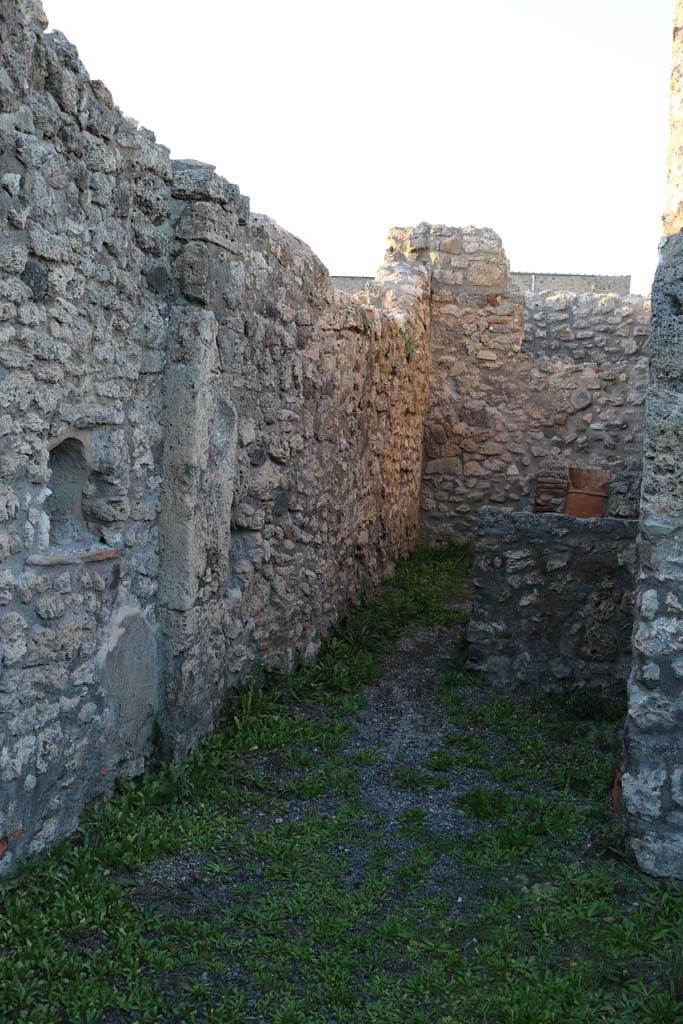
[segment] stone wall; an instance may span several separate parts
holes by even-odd
[[[384,265],[358,298],[339,294],[311,249],[250,208],[240,190],[197,161],[173,161],[152,134],[121,115],[104,85],[89,80],[74,48],[58,32],[47,36],[39,0],[17,0],[0,8],[0,845],[0,872],[74,828],[86,799],[110,793],[116,778],[141,772],[158,739],[166,756],[181,757],[214,727],[229,686],[259,667],[286,670],[312,655],[349,603],[369,593],[421,536],[432,542],[471,537],[480,507],[491,502],[527,508],[538,472],[561,464],[607,466],[624,489],[615,512],[631,513],[627,475],[637,484],[648,306],[638,300],[534,296],[525,324],[525,298],[512,286],[500,239],[491,230],[422,225],[393,231]]]
[[[423,263],[431,268],[431,361],[422,502],[422,523],[425,539],[437,543],[446,538],[469,540],[475,533],[478,510],[486,504],[502,504],[521,511],[530,508],[535,479],[550,468],[568,465],[609,469],[614,477],[610,513],[636,516],[640,477],[643,407],[646,381],[649,302],[637,297],[546,295],[525,297],[510,284],[508,266],[499,237],[491,230],[421,225],[413,229],[393,229],[388,257]]]
[[[495,685],[507,687],[522,685],[545,691],[580,687],[623,692],[630,668],[637,523],[619,518],[579,519],[563,515],[538,515],[485,508],[480,515],[475,558],[475,593],[469,629],[469,655],[473,667]]]
[[[624,298],[611,294],[579,294],[571,292],[545,292],[540,294],[527,294],[525,304],[524,350],[538,358],[560,356],[569,362],[611,365],[623,362],[631,357],[638,367],[647,366],[648,341],[650,330],[650,301],[642,296],[628,296]],[[636,382],[643,391],[642,380]]]
[[[42,848],[75,826],[86,799],[111,792],[115,778],[140,772],[160,731],[167,756],[181,756],[213,727],[228,686],[258,665],[285,669],[312,653],[349,601],[371,590],[417,537],[427,357],[428,269],[395,260],[367,307],[337,296],[322,265],[306,246],[263,217],[250,215],[247,199],[204,164],[171,161],[167,150],[117,111],[104,85],[89,80],[73,47],[60,34],[46,35],[39,3],[23,0],[1,6],[0,133],[0,647],[0,872],[9,870],[16,857]]]
[[[0,334],[0,493],[0,638],[2,658],[0,680],[0,834],[11,843],[0,864],[5,871],[16,853],[40,849],[74,826],[86,798],[110,790],[114,777],[140,771],[161,701],[154,611],[158,570],[159,450],[162,434],[159,376],[164,364],[166,323],[148,281],[165,239],[162,225],[168,216],[172,170],[167,151],[118,115],[104,86],[88,82],[74,49],[59,33],[45,38],[40,30],[41,11],[32,4],[3,4],[1,13],[0,128]]]
[[[339,291],[345,294],[355,294],[363,290],[367,285],[371,284],[374,279],[368,276],[353,276],[343,275],[341,276],[332,276],[331,281],[334,287]]]
[[[562,410],[557,417],[558,433],[550,457],[558,463],[608,469],[613,476],[608,503],[608,515],[637,518],[640,496],[645,391],[647,387],[651,300],[638,296],[626,296],[555,293],[541,295],[527,295],[525,307],[525,337],[522,351],[534,355],[536,370],[546,374],[546,387],[555,393]]]
[[[350,601],[373,591],[398,558],[416,543],[426,388],[427,270],[401,262],[375,290],[373,307],[336,298],[325,269],[308,248],[261,215],[233,228],[222,220],[222,204],[205,199],[206,180],[219,187],[210,169],[180,165],[183,196],[175,228],[177,253],[173,262],[180,294],[173,301],[178,322],[169,339],[170,368],[166,375],[166,435],[163,458],[160,614],[165,636],[166,730],[173,753],[184,753],[214,722],[229,685],[257,665],[285,670],[317,651],[320,641]],[[185,337],[193,332],[199,343],[185,348]],[[188,438],[188,422],[197,434]]]
[[[630,294],[631,279],[629,275],[599,275],[523,272],[511,271],[510,276],[511,282],[524,291],[538,292],[549,291],[557,291],[577,293],[611,293],[621,296],[626,296]],[[331,277],[335,289],[348,294],[354,294],[362,290],[373,278],[363,276],[344,275]]]
[[[625,771],[623,777],[623,793],[634,852],[642,869],[657,875],[683,877],[683,458],[683,156],[683,0],[677,0],[675,10],[668,188],[660,260],[652,291],[653,311],[650,381],[647,396],[642,497],[639,540],[640,567],[635,627],[633,668],[629,689]]]
[[[521,511],[531,509],[536,480],[543,475],[565,470],[570,466],[605,469],[612,475],[608,513],[616,516],[637,517],[641,477],[642,441],[651,301],[638,296],[521,292],[514,287],[500,238],[492,230],[421,224],[415,227],[391,231],[385,265],[397,260],[421,264],[430,269],[430,375],[422,501],[422,533],[427,542],[438,543],[445,539],[470,540],[474,536],[479,508],[489,504],[505,505]]]
[[[513,283],[523,290],[532,292],[557,291],[583,294],[584,293],[614,294],[624,297],[629,295],[631,287],[631,275],[598,275],[563,273],[529,272],[519,272],[513,271],[510,276]]]

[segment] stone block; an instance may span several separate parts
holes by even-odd
[[[494,677],[502,634],[506,637],[506,657],[512,661],[512,672],[506,667],[505,684],[547,689],[574,687],[624,688],[629,671],[633,605],[630,596],[634,587],[636,523],[615,519],[578,520],[564,515],[539,515],[486,508],[480,513],[475,558],[475,596],[469,630],[470,658],[473,666],[495,684],[502,682]]]

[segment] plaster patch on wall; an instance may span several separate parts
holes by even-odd
[[[107,627],[96,655],[96,685],[100,687],[108,710],[107,721],[107,753],[108,767],[115,768],[122,774],[135,774],[141,770],[160,711],[160,680],[157,635],[146,614],[135,599],[121,588]]]

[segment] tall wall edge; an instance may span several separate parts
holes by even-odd
[[[666,202],[659,262],[652,291],[653,318],[645,424],[643,478],[639,533],[639,572],[633,642],[633,660],[630,680],[623,793],[632,847],[641,869],[657,876],[683,878],[683,463],[680,456],[683,446],[683,230],[683,0],[675,0],[670,109],[670,129]]]

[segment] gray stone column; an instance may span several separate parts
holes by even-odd
[[[683,230],[683,0],[677,0],[675,10],[667,205],[664,216],[664,234],[652,295],[653,323],[644,448],[644,464],[639,537],[640,570],[635,621],[633,665],[629,687],[626,758],[623,791],[633,850],[641,867],[654,875],[683,877]]]

